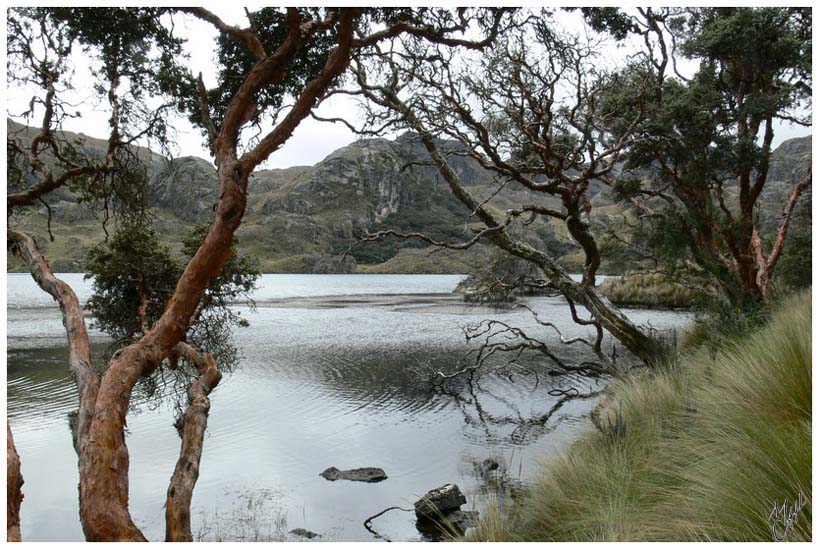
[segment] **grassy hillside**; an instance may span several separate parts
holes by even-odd
[[[257,257],[266,272],[292,272],[332,264],[336,255],[347,254],[363,265],[362,270],[389,273],[464,273],[470,266],[471,254],[457,252],[427,256],[420,241],[390,239],[357,244],[360,234],[388,229],[423,233],[439,241],[462,242],[473,236],[475,218],[453,195],[429,162],[429,155],[411,133],[393,139],[363,139],[336,150],[314,166],[297,166],[285,169],[259,170],[250,177],[247,211],[237,234],[239,252]],[[214,165],[203,159],[192,157],[167,159],[146,149],[137,149],[147,168],[147,199],[157,230],[174,249],[179,249],[182,237],[196,224],[211,221],[218,187]],[[54,242],[49,241],[46,208],[40,204],[16,212],[10,223],[35,236],[56,270],[83,271],[88,250],[106,237],[102,227],[103,213],[78,202],[76,196],[66,187],[47,196],[52,209]],[[506,182],[502,193],[495,193],[502,182],[473,159],[454,155],[450,160],[475,198],[502,220],[507,210],[532,203],[551,208],[561,208],[557,199],[532,192],[515,182]],[[537,218],[526,228],[531,240],[555,253],[566,267],[576,272],[583,267],[583,255],[560,220]],[[600,184],[590,188],[593,227],[612,227],[630,213]],[[810,149],[810,137],[784,143],[774,154],[774,176],[788,178],[795,158],[803,159]],[[617,250],[604,250],[600,273],[615,274],[636,268]],[[66,132],[64,137],[92,156],[99,155],[106,142],[83,135]],[[23,144],[33,136],[33,130],[9,120],[9,133]],[[11,256],[6,266],[9,271],[24,271],[23,263]],[[19,183],[8,177],[8,190],[30,186],[27,176]],[[784,191],[776,184],[769,193],[781,200]],[[443,150],[459,147],[457,143],[441,141]],[[20,165],[20,174],[29,174],[28,166]]]
[[[613,383],[596,415],[598,428],[576,443],[559,459],[544,464],[542,473],[520,505],[512,510],[493,510],[473,535],[474,540],[519,541],[772,541],[773,537],[769,516],[776,501],[789,507],[803,494],[806,503],[787,535],[790,541],[811,541],[811,296],[808,290],[788,300],[763,329],[730,344],[714,355],[706,349],[692,350],[663,369]]]

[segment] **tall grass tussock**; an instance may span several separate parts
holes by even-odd
[[[665,275],[656,273],[648,274],[635,274],[605,279],[600,286],[601,293],[615,304],[623,306],[635,306],[653,308],[682,308],[691,307],[701,296],[697,291],[670,280]]]
[[[612,382],[607,397],[592,415],[597,428],[571,447],[563,456],[547,463],[525,499],[512,510],[496,511],[471,535],[474,540],[513,541],[773,541],[771,510],[786,503],[787,510],[802,496],[805,502],[788,532],[787,541],[811,541],[811,294],[809,290],[788,299],[761,330],[722,345],[720,350],[704,345],[657,369]]]

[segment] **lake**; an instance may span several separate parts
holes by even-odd
[[[461,328],[490,316],[546,336],[525,310],[467,306],[451,293],[462,277],[455,275],[263,275],[254,296],[258,307],[236,306],[251,323],[233,334],[243,360],[212,393],[210,419],[192,509],[193,535],[203,540],[252,540],[276,537],[298,526],[321,534],[324,541],[376,541],[361,522],[389,506],[408,507],[429,489],[456,482],[469,499],[465,509],[481,509],[487,487],[475,465],[492,456],[510,478],[525,482],[533,476],[540,461],[559,452],[591,425],[587,417],[590,402],[572,402],[542,428],[523,432],[515,423],[482,422],[480,412],[498,418],[533,417],[548,410],[556,400],[547,393],[552,386],[534,375],[482,376],[476,399],[457,399],[432,391],[425,379],[430,369],[453,369],[467,349]],[[83,541],[78,512],[78,472],[66,415],[76,407],[76,392],[66,366],[67,354],[59,308],[26,274],[8,274],[8,412],[25,480],[21,519],[23,538],[29,541]],[[130,451],[130,509],[135,520],[150,541],[164,538],[164,496],[181,445],[174,426],[173,385],[159,385],[159,401],[138,390],[128,421],[127,443]],[[375,519],[372,526],[392,540],[420,540],[413,513],[396,510]],[[528,298],[528,304],[571,336],[588,330],[573,324],[561,298]],[[389,478],[377,484],[325,480],[318,474],[332,465],[341,469],[371,466],[383,468]],[[681,328],[691,316],[684,312],[626,310],[631,319],[661,329]],[[90,284],[79,274],[63,274],[83,301],[90,295]],[[107,344],[104,334],[91,330],[95,353],[103,354]],[[536,371],[550,368],[541,362],[532,366]]]

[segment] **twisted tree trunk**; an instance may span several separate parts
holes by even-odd
[[[8,235],[13,251],[28,262],[31,273],[42,289],[52,295],[62,310],[69,348],[69,365],[80,392],[78,417],[73,434],[79,461],[80,485],[80,515],[86,539],[90,541],[146,541],[145,537],[132,520],[128,507],[129,457],[125,439],[126,416],[133,387],[139,378],[157,366],[183,337],[199,302],[212,277],[216,276],[229,255],[233,234],[241,221],[246,202],[247,174],[240,169],[237,161],[229,158],[220,169],[220,199],[215,220],[203,243],[186,268],[162,317],[142,339],[115,353],[101,381],[91,366],[89,341],[79,300],[69,285],[55,276],[30,236],[10,229]],[[212,387],[215,375],[207,371],[200,380]]]
[[[348,65],[353,34],[353,10],[342,11],[337,49],[329,56],[322,73],[308,84],[282,123],[241,160],[236,159],[237,138],[243,121],[240,116],[260,89],[284,77],[283,68],[292,61],[302,43],[304,30],[295,9],[290,9],[291,23],[288,37],[276,51],[255,66],[230,104],[218,136],[213,140],[218,163],[219,195],[215,217],[206,237],[186,267],[162,316],[140,340],[118,351],[112,358],[101,380],[91,368],[88,339],[79,302],[70,287],[54,276],[32,239],[21,233],[8,231],[15,250],[26,259],[37,282],[58,301],[63,312],[70,352],[70,362],[80,389],[80,404],[75,441],[79,459],[80,487],[80,516],[87,541],[146,541],[145,537],[134,523],[129,511],[129,456],[125,438],[126,416],[133,388],[139,378],[158,366],[165,357],[173,351],[189,353],[184,347],[177,348],[187,331],[197,307],[212,278],[216,276],[230,255],[232,238],[244,215],[247,196],[248,177],[254,168],[288,139],[299,122],[309,114],[316,100]],[[196,365],[205,365],[200,378],[191,389],[191,402],[184,418],[183,441],[180,458],[170,488],[169,539],[190,539],[190,493],[195,482],[207,414],[207,399],[203,399],[218,380],[218,369],[203,355]]]
[[[30,272],[40,288],[49,294],[58,304],[61,310],[66,333],[69,355],[69,370],[79,390],[79,409],[73,431],[75,449],[79,449],[78,443],[87,436],[99,387],[99,378],[92,366],[90,351],[90,345],[82,308],[76,295],[69,285],[54,275],[47,261],[42,255],[33,239],[27,234],[8,228],[7,237],[11,245],[11,251],[22,258],[28,264]]]
[[[146,540],[132,520],[128,508],[128,477],[129,459],[124,434],[127,412],[133,387],[139,378],[156,367],[183,338],[188,329],[191,319],[211,279],[216,276],[231,253],[230,244],[244,214],[248,176],[235,159],[226,154],[226,160],[219,167],[220,198],[215,219],[204,241],[186,267],[163,314],[148,333],[138,341],[117,352],[113,357],[101,381],[90,432],[81,450],[80,478],[80,502],[85,534],[88,541]]]
[[[113,377],[110,369],[101,383],[91,364],[89,340],[79,299],[69,285],[55,276],[31,237],[21,232],[9,229],[8,236],[13,252],[27,261],[32,275],[40,287],[57,301],[62,312],[69,350],[69,369],[79,389],[79,408],[72,435],[78,456],[80,479],[80,517],[87,540],[129,540],[144,541],[145,537],[134,524],[128,512],[128,455],[124,440],[124,431],[100,431],[100,421],[120,413],[124,429],[125,413],[131,389],[137,378],[132,371],[130,377],[119,375],[114,377],[118,383],[116,398],[112,399],[112,387],[106,380]],[[100,497],[110,490],[117,498],[112,502]],[[105,468],[105,475],[88,475],[97,468]],[[126,406],[119,411],[115,408],[124,401]],[[97,455],[90,453],[89,449],[101,449]],[[113,362],[122,358],[123,353],[117,353]]]
[[[197,351],[187,344],[181,343],[176,346],[177,352],[197,366],[201,376],[188,389],[189,404],[182,417],[181,429],[182,443],[179,457],[167,491],[166,506],[166,542],[192,542],[190,510],[193,490],[198,478],[200,461],[204,442],[204,436],[210,404],[208,396],[221,379],[221,373],[215,360],[211,354]]]
[[[512,239],[489,211],[471,196],[436,144],[435,139],[407,106],[392,92],[382,89],[382,92],[392,108],[396,109],[419,135],[434,163],[456,197],[466,206],[489,228],[499,228],[487,233],[487,238],[497,246],[511,254],[535,264],[542,270],[550,284],[567,298],[585,306],[595,320],[631,352],[647,364],[654,364],[665,354],[662,343],[645,333],[633,323],[607,299],[599,294],[594,286],[595,264],[587,266],[583,282],[579,284],[570,277],[553,258],[523,242]]]

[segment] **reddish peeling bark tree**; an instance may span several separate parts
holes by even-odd
[[[191,541],[190,499],[197,479],[209,407],[208,395],[222,376],[212,355],[189,346],[184,339],[211,280],[217,275],[231,253],[232,239],[242,220],[246,207],[249,177],[255,168],[283,145],[349,65],[352,52],[405,33],[457,46],[481,48],[497,33],[506,10],[490,10],[489,36],[482,41],[473,42],[456,37],[466,31],[471,21],[463,12],[436,11],[427,22],[411,13],[408,20],[398,20],[377,10],[375,14],[353,8],[327,9],[322,17],[307,17],[302,10],[289,7],[284,15],[284,34],[271,49],[271,38],[259,28],[266,20],[278,20],[279,10],[265,10],[250,16],[252,23],[247,29],[230,26],[208,10],[183,7],[183,11],[212,24],[228,40],[236,41],[252,58],[239,86],[217,107],[211,105],[215,96],[206,90],[201,78],[195,80],[195,113],[206,132],[218,174],[219,197],[209,231],[181,275],[161,317],[138,340],[115,353],[101,377],[92,369],[88,337],[78,297],[66,283],[55,277],[32,237],[9,227],[9,250],[24,259],[37,283],[57,301],[62,311],[69,349],[69,367],[79,389],[79,407],[73,433],[80,474],[80,518],[87,541],[146,541],[129,512],[129,455],[125,439],[126,416],[135,383],[172,356],[184,357],[197,367],[199,376],[188,389],[188,405],[180,419],[181,449],[166,495],[166,541]],[[300,57],[321,37],[333,44],[313,75],[296,91],[293,105],[271,130],[251,147],[241,150],[242,127],[256,118],[264,95],[280,89],[290,70],[299,70]],[[56,178],[40,157],[42,143],[51,143],[50,149],[60,158],[49,113],[53,94],[45,94],[46,115],[41,132],[31,147],[30,166],[39,180],[26,191],[9,195],[8,209],[31,204],[52,190],[76,178],[71,166]],[[125,144],[119,128],[118,74],[109,72],[111,111],[111,150],[104,163],[88,166],[89,174],[117,173],[113,154]],[[63,21],[86,23],[77,36],[84,40],[100,40],[86,12],[75,10],[61,15]],[[370,35],[364,34],[369,21],[386,21],[385,29]],[[130,16],[124,7],[113,15]],[[148,10],[149,20],[161,14]]]
[[[23,498],[22,488],[24,481],[20,469],[20,460],[16,450],[10,426],[7,421],[7,542],[18,542],[21,540],[20,525],[20,508]]]
[[[173,542],[191,541],[191,523],[190,510],[193,491],[199,475],[199,465],[210,406],[208,395],[219,382],[221,378],[221,373],[216,362],[211,354],[199,351],[181,341],[176,347],[176,352],[196,365],[201,375],[188,389],[188,405],[181,419],[181,430],[182,444],[180,454],[167,492],[166,507],[166,541]]]

